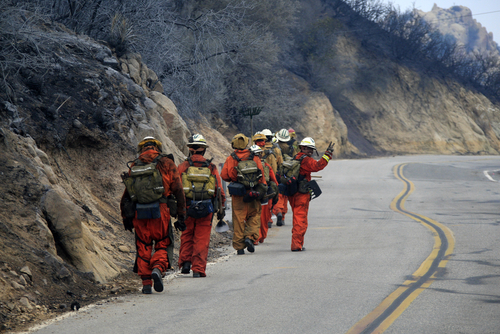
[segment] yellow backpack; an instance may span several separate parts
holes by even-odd
[[[210,160],[203,162],[201,167],[195,167],[190,157],[187,160],[191,166],[181,175],[183,188],[186,198],[197,201],[211,199],[215,196],[217,182],[216,178],[212,173],[212,165]]]

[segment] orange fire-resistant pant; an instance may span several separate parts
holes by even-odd
[[[213,214],[209,214],[208,216],[196,219],[192,217],[188,217],[185,221],[186,226],[186,230],[182,232],[181,239],[181,243],[179,253],[179,260],[178,262],[179,268],[182,268],[184,262],[191,262],[192,266],[191,267],[192,270],[200,273],[202,277],[206,277],[206,270],[212,223]]]
[[[294,195],[289,197],[292,209],[293,215],[292,239],[291,244],[291,250],[302,249],[304,242],[304,236],[306,232],[308,225],[308,218],[307,220],[310,198],[310,194],[297,193]]]
[[[243,249],[246,247],[244,242],[245,238],[249,238],[253,242],[259,238],[260,219],[261,211],[261,203],[257,200],[247,203],[243,202],[243,196],[232,196],[232,216],[234,233],[233,234],[233,248],[237,250]]]
[[[288,196],[281,194],[279,194],[279,199],[275,206],[274,205],[273,213],[277,216],[280,212],[282,215],[283,221],[288,210]]]
[[[265,204],[261,204],[261,214],[260,218],[261,224],[260,223],[259,242],[263,243],[268,233],[268,223],[271,219],[271,213],[270,209],[271,201],[269,201],[269,202]]]
[[[137,265],[138,275],[143,279],[143,285],[151,285],[151,273],[154,268],[158,268],[161,272],[165,272],[169,268],[168,261],[167,247],[171,242],[168,233],[168,229],[170,222],[170,216],[168,207],[165,203],[160,203],[161,218],[155,219],[134,219],[133,222],[136,236],[137,260]],[[152,256],[153,246],[153,241],[155,241],[154,249],[155,251]]]

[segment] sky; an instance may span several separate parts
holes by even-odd
[[[488,32],[492,32],[494,41],[500,45],[500,0],[389,0],[382,0],[386,3],[390,2],[399,7],[403,11],[414,7],[419,10],[426,12],[430,12],[435,2],[438,7],[447,9],[453,6],[464,6],[469,8],[472,12],[473,18],[483,26]]]

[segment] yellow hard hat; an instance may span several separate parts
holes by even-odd
[[[138,145],[138,151],[140,152],[144,147],[151,146],[155,146],[160,150],[158,151],[162,152],[162,143],[153,137],[151,136],[147,136],[142,139],[142,140]]]
[[[231,143],[233,149],[238,149],[242,150],[246,148],[249,142],[249,140],[244,134],[240,133],[234,136]]]
[[[258,132],[253,136],[253,140],[254,142],[258,140],[265,140],[263,141],[267,140],[267,139],[266,135],[263,134],[259,132]]]

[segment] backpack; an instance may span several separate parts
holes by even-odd
[[[280,184],[280,188],[282,193],[288,196],[294,195],[299,189],[304,187],[305,185],[300,183],[304,183],[305,179],[304,175],[300,175],[300,168],[302,161],[307,155],[304,155],[298,159],[295,158],[286,160],[279,166],[278,171],[279,176],[278,181]]]
[[[181,175],[183,188],[186,198],[189,199],[198,201],[212,199],[216,193],[216,184],[217,182],[215,177],[212,173],[212,165],[210,160],[203,162],[201,167],[195,167],[190,157],[187,160],[191,166]]]
[[[270,179],[270,168],[269,166],[265,164],[265,160],[262,160],[262,163],[264,171],[264,177],[266,181],[266,183],[269,183]]]
[[[307,156],[305,155],[304,154],[301,158],[297,159],[294,158],[285,160],[279,167],[278,170],[279,178],[278,180],[280,184],[287,184],[290,179],[294,177],[298,180],[299,176],[300,168],[302,160]]]
[[[258,167],[257,163],[253,160],[254,156],[253,151],[250,155],[246,160],[243,160],[238,157],[234,151],[231,155],[238,163],[235,168],[237,171],[237,181],[235,181],[244,185],[246,189],[250,189],[257,185],[259,180],[262,176],[262,172]]]
[[[160,172],[157,168],[157,164],[161,158],[167,156],[159,154],[152,162],[148,164],[139,159],[139,158],[126,164],[129,169],[129,175],[123,181],[132,201],[141,204],[146,204],[155,202],[159,200],[163,197],[164,189],[162,176]],[[130,166],[131,162],[135,165]]]
[[[280,147],[283,158],[283,160],[292,160],[293,158],[293,148],[287,143],[280,143],[279,147]]]
[[[273,149],[274,148],[271,148],[264,150],[264,155],[262,159],[265,160],[272,154],[276,159],[276,154]]]

